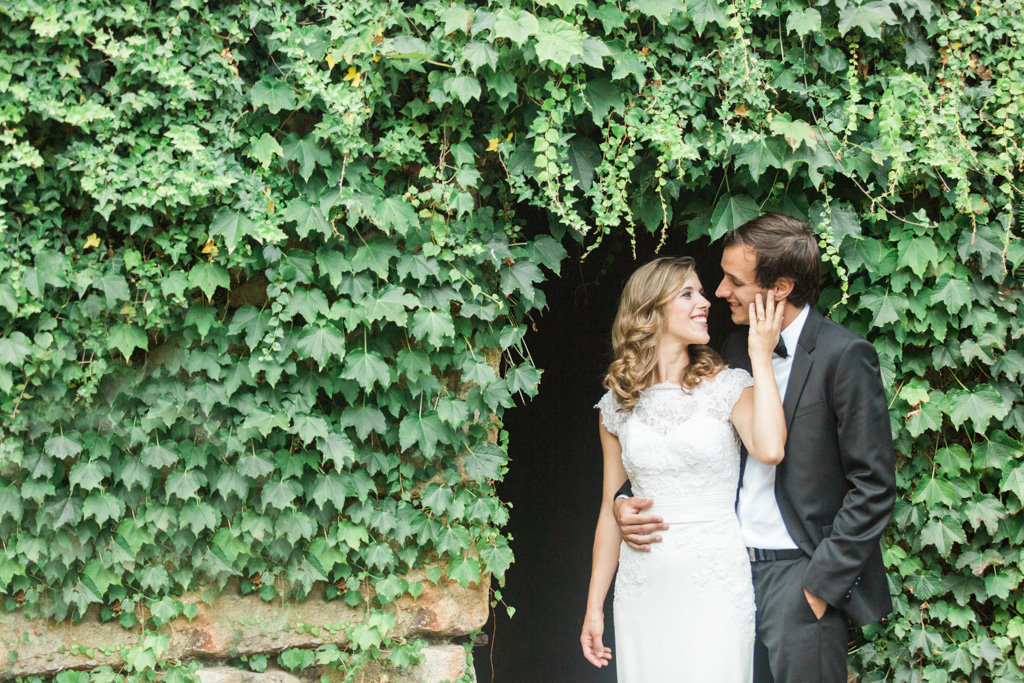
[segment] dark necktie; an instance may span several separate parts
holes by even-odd
[[[786,346],[782,337],[780,336],[778,343],[774,350],[774,354],[784,359],[788,357],[788,351]]]

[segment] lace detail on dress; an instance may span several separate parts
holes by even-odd
[[[751,571],[738,526],[733,519],[725,519],[714,522],[694,523],[675,526],[670,533],[665,533],[663,542],[668,548],[688,555],[696,560],[696,569],[689,577],[693,589],[700,592],[711,592],[727,601],[729,607],[742,616],[743,625],[753,639],[755,608],[751,596]],[[642,567],[638,567],[632,582],[639,586],[645,583]]]
[[[600,410],[605,428],[616,437],[632,414],[636,414],[641,421],[664,435],[696,412],[703,412],[723,422],[731,423],[732,409],[744,389],[753,385],[752,377],[743,369],[725,368],[713,379],[703,381],[691,390],[686,390],[675,384],[663,383],[652,386],[641,393],[640,399],[631,411],[620,411],[621,405],[611,390],[607,391],[594,407]]]
[[[600,411],[605,428],[613,435],[618,436],[621,429],[631,415],[630,411],[620,412],[621,405],[616,398],[613,392],[609,389],[594,407]]]
[[[634,597],[642,595],[646,579],[644,571],[644,554],[633,550],[623,542],[620,551],[620,558],[615,583],[614,600],[626,597]]]

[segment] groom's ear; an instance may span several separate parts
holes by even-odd
[[[794,281],[788,278],[779,278],[775,283],[772,289],[775,291],[776,300],[786,300],[795,287]]]

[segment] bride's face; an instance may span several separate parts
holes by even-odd
[[[710,304],[703,294],[702,286],[696,274],[691,274],[673,300],[665,306],[665,330],[663,334],[663,341],[678,341],[687,345],[694,344],[707,344],[710,340],[707,317]]]

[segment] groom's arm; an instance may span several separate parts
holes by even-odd
[[[803,580],[803,588],[834,606],[840,605],[863,571],[891,518],[895,497],[894,451],[889,428],[888,407],[881,379],[877,354],[870,343],[859,338],[843,350],[836,366],[832,390],[837,426],[839,456],[850,488],[834,520],[832,533],[816,549]]]

